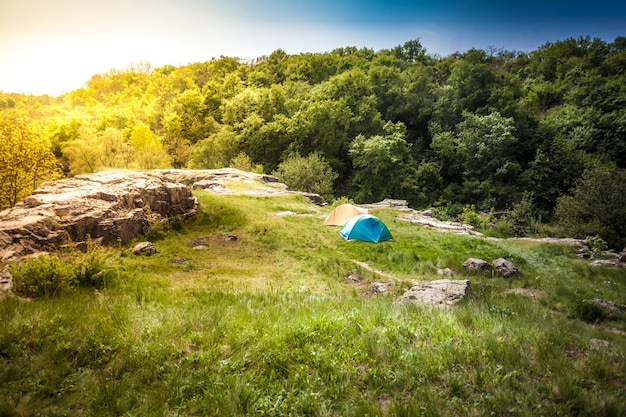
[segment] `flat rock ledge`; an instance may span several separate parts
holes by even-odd
[[[396,298],[394,302],[398,304],[407,303],[406,302],[437,307],[446,307],[454,305],[466,299],[471,293],[471,284],[469,280],[458,280],[442,279],[418,284],[409,289],[402,295]]]
[[[104,171],[42,184],[34,193],[12,208],[0,212],[0,260],[7,261],[69,245],[78,245],[88,239],[105,244],[127,243],[144,232],[144,228],[150,219],[179,216],[186,218],[196,213],[197,201],[189,187],[182,183],[174,182],[156,172],[124,172]]]

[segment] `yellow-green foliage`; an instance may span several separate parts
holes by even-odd
[[[24,120],[9,113],[0,113],[0,209],[13,206],[20,200],[28,195],[39,185],[43,182],[59,178],[61,173],[57,162],[52,152],[50,144],[35,128],[28,126]]]

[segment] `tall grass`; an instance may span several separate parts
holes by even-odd
[[[0,301],[0,415],[67,415],[118,416],[122,415],[201,416],[481,416],[485,415],[538,416],[570,415],[617,416],[626,414],[626,336],[614,331],[625,328],[622,320],[588,324],[575,314],[580,299],[604,297],[626,304],[626,277],[622,269],[593,269],[575,258],[571,248],[534,243],[486,240],[436,232],[396,220],[393,211],[378,211],[391,230],[395,240],[381,244],[343,241],[336,229],[320,225],[327,210],[314,207],[299,197],[212,196],[198,191],[202,212],[182,228],[157,241],[157,254],[139,258],[124,249],[104,250],[114,265],[108,284],[96,291],[85,287],[28,302],[11,296]],[[363,296],[344,276],[355,268],[354,259],[405,280],[436,280],[436,268],[449,267],[473,282],[474,294],[468,301],[449,310],[393,303],[393,295]],[[523,268],[522,277],[507,280],[487,274],[465,275],[459,265],[469,256],[490,260],[507,256]],[[535,298],[506,293],[510,287],[538,290],[543,297]],[[195,249],[190,243],[204,241],[206,249]],[[298,216],[275,216],[282,211],[293,211]],[[363,273],[370,282],[382,277]]]

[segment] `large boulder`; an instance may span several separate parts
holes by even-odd
[[[143,173],[139,172],[116,172],[104,171],[43,184],[30,196],[10,209],[0,212],[0,260],[10,260],[73,243],[82,242],[89,238],[104,244],[125,243],[142,234],[150,216],[165,218],[175,216],[187,217],[196,212],[197,202],[190,189],[184,184],[173,181],[155,171]]]
[[[394,301],[397,303],[404,303],[408,302],[433,306],[442,307],[453,305],[467,298],[471,293],[471,285],[469,280],[458,280],[442,279],[415,285]]]

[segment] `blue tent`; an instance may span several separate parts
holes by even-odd
[[[343,227],[340,231],[339,234],[347,240],[359,240],[369,242],[378,242],[393,239],[385,224],[381,220],[374,216],[367,214],[363,214],[351,218]]]

